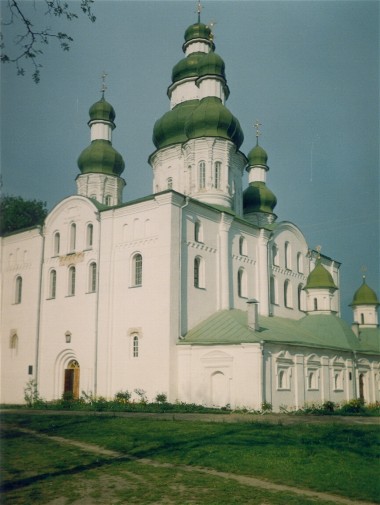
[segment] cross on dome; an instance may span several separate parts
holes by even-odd
[[[104,70],[101,76],[102,81],[101,92],[104,99],[104,94],[107,88],[106,84],[105,83],[106,78],[108,75]]]
[[[203,7],[200,0],[199,0],[197,6],[198,22],[199,24],[201,21],[201,12],[203,8]]]
[[[258,146],[258,139],[261,134],[262,134],[260,130],[260,126],[262,126],[262,125],[257,119],[254,125],[253,125],[256,130],[256,142]]]

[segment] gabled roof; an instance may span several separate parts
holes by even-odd
[[[250,330],[247,323],[247,312],[235,309],[217,312],[190,330],[179,344],[184,345],[188,344],[197,345],[229,345],[245,343],[258,343],[263,342],[345,350],[347,351],[378,352],[379,330],[374,328],[372,332],[368,331],[362,332],[363,336],[359,341],[348,324],[341,319],[334,315],[316,315],[306,316],[300,320],[294,320],[277,317],[259,317],[260,330],[256,331]]]

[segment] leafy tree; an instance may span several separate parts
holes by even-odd
[[[19,0],[7,0],[2,10],[4,19],[6,12],[9,18],[1,21],[2,29],[0,33],[0,59],[2,63],[15,63],[18,75],[25,75],[24,63],[29,61],[33,64],[34,70],[32,77],[36,84],[40,81],[40,69],[42,66],[39,62],[39,58],[43,53],[42,47],[47,44],[52,40],[56,40],[63,51],[68,51],[73,38],[66,33],[62,32],[53,32],[49,27],[36,25],[26,13],[25,5]],[[93,23],[96,19],[92,12],[92,5],[95,0],[83,0],[69,3],[65,0],[44,0],[39,2],[33,2],[34,11],[36,12],[35,18],[40,18],[37,13],[37,9],[45,9],[44,15],[50,17],[58,17],[66,20],[71,21],[79,17],[77,12],[85,14]],[[6,47],[4,32],[3,27],[15,24],[19,32],[14,42],[16,46],[15,54],[11,54]]]
[[[0,235],[4,235],[6,233],[19,230],[33,226],[42,225],[48,213],[46,206],[46,202],[35,200],[25,200],[21,197],[9,196],[2,196],[0,199]]]

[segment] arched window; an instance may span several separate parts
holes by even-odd
[[[196,221],[194,225],[194,240],[197,242],[202,242],[203,240],[202,225],[200,221]]]
[[[173,187],[173,180],[170,176],[167,180],[167,189],[172,189]]]
[[[87,225],[86,242],[86,246],[88,247],[92,247],[93,245],[93,223],[92,225],[91,223]]]
[[[97,284],[97,266],[95,262],[91,262],[89,266],[89,284],[88,289],[90,293],[95,292],[96,292]]]
[[[52,270],[50,271],[49,286],[49,298],[54,299],[56,298],[56,270]]]
[[[201,257],[197,256],[194,260],[194,287],[199,288],[204,288],[204,268],[203,261]]]
[[[106,195],[105,198],[105,205],[110,206],[112,205],[112,199],[111,195]]]
[[[302,284],[298,285],[297,300],[298,298],[298,310],[304,310],[304,293]]]
[[[60,251],[60,234],[61,233],[57,232],[54,234],[53,245],[53,251],[54,255],[58,255]]]
[[[278,374],[278,389],[284,389],[285,387],[285,378],[286,380],[285,373],[286,373],[285,370],[280,370]]]
[[[132,265],[132,285],[135,286],[141,286],[142,284],[142,258],[141,254],[138,253],[133,256]]]
[[[20,304],[22,300],[22,278],[21,276],[17,276],[16,278],[15,287],[15,302],[16,304]]]
[[[220,189],[221,185],[221,171],[222,165],[220,161],[216,161],[214,167],[214,185],[216,189]]]
[[[292,308],[293,304],[292,303],[292,293],[291,284],[289,280],[286,280],[284,284],[284,303],[285,307],[290,308]]]
[[[285,268],[291,270],[291,247],[289,242],[285,242]]]
[[[297,257],[297,269],[299,273],[303,273],[304,272],[303,265],[303,256],[301,252],[298,252]]]
[[[139,355],[139,338],[136,334],[133,338],[133,349],[132,353],[134,358],[138,357]]]
[[[199,164],[199,189],[204,189],[206,186],[206,166],[205,161],[200,161]]]
[[[244,269],[240,268],[238,271],[238,275],[237,279],[238,283],[238,296],[241,297],[246,298],[247,296],[247,288],[246,273]]]
[[[272,261],[274,266],[278,266],[278,248],[276,244],[275,243],[272,247]]]
[[[314,370],[310,371],[308,371],[308,377],[307,375],[308,381],[308,388],[309,390],[313,390],[318,389],[317,386],[317,372]]]
[[[68,295],[70,296],[74,296],[75,294],[76,274],[76,270],[74,266],[72,266],[69,268],[68,291]]]
[[[70,227],[70,251],[75,251],[76,247],[76,224],[74,223],[72,223]]]
[[[241,236],[239,239],[239,254],[242,255],[247,256],[247,242],[245,238],[246,237]]]
[[[13,333],[10,338],[9,345],[10,349],[17,349],[18,347],[18,337],[17,333]]]

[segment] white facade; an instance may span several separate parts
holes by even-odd
[[[1,239],[2,290],[1,295],[1,402],[22,403],[26,384],[32,378],[38,383],[39,395],[48,400],[59,399],[65,391],[79,396],[81,392],[111,398],[119,391],[142,389],[152,401],[158,393],[165,393],[169,399],[208,405],[256,408],[269,401],[277,411],[283,406],[300,407],[307,402],[344,401],[360,396],[371,403],[380,399],[377,306],[355,308],[370,324],[365,325],[357,318],[356,334],[339,319],[339,262],[322,255],[321,261],[338,290],[313,289],[310,301],[304,288],[315,265],[317,254],[309,248],[301,231],[293,224],[285,221],[277,223],[275,213],[255,209],[248,218],[244,211],[242,175],[248,159],[239,150],[234,137],[226,138],[223,134],[189,139],[158,148],[150,158],[153,171],[153,194],[134,202],[121,203],[121,195],[125,182],[109,163],[106,171],[89,169],[89,155],[83,155],[77,180],[77,195],[63,200],[49,213],[44,226],[14,233]],[[227,94],[226,84],[219,76],[185,77],[169,86],[170,108],[189,100],[216,97],[224,104]],[[113,125],[112,107],[107,104],[109,117],[99,116],[96,107],[90,122],[92,142],[107,142],[109,152]],[[196,39],[185,44],[186,55],[191,56],[194,51],[208,53],[212,44]],[[250,183],[265,183],[267,167],[251,166]],[[321,299],[326,305],[314,306],[313,298]]]

